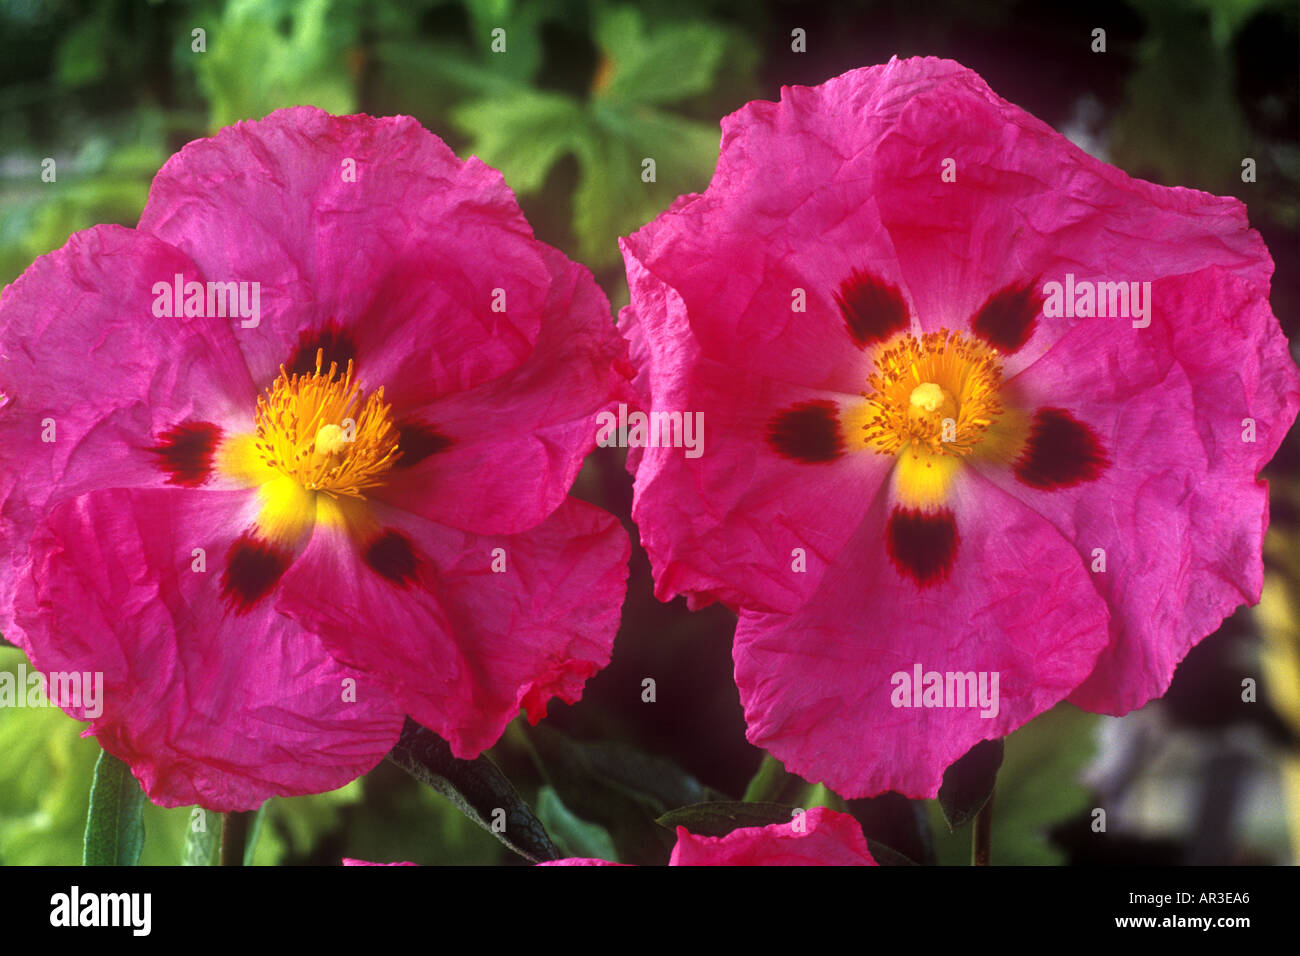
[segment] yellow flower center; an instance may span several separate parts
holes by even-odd
[[[323,350],[317,350],[315,373],[288,375],[282,365],[279,377],[258,401],[253,451],[264,464],[296,482],[305,491],[318,491],[334,497],[364,498],[363,489],[380,484],[398,456],[398,433],[390,416],[391,406],[384,403],[382,386],[363,400],[360,388],[353,378],[352,361],[340,377],[336,362],[326,372],[322,370]]]
[[[1001,368],[996,351],[979,340],[943,329],[918,339],[909,334],[881,349],[875,360],[875,369],[868,380],[870,391],[862,393],[867,400],[864,429],[866,445],[883,454],[895,454],[909,445],[914,455],[965,457],[979,444],[1004,411],[999,398]]]

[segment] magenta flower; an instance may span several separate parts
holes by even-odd
[[[471,757],[493,744],[522,706],[536,722],[551,697],[577,701],[586,679],[608,662],[626,581],[629,542],[615,518],[565,495],[594,440],[590,419],[622,393],[624,347],[611,327],[606,300],[587,271],[536,240],[500,174],[473,159],[464,162],[410,118],[337,117],[298,107],[188,145],[158,173],[138,229],[96,226],[35,263],[0,300],[0,447],[3,628],[44,671],[103,672],[102,714],[75,701],[66,706],[110,752],[129,762],[154,803],[234,810],[256,807],[268,796],[332,790],[371,768],[397,740],[405,713],[447,739],[457,757]]]
[[[631,344],[645,410],[704,414],[704,454],[693,458],[664,443],[632,451],[634,511],[663,600],[684,592],[695,608],[718,599],[739,610],[733,658],[750,739],[800,774],[855,797],[892,789],[913,797],[935,797],[945,768],[979,740],[1001,737],[1064,698],[1093,711],[1122,714],[1165,692],[1177,662],[1235,608],[1260,596],[1268,492],[1257,476],[1295,420],[1300,380],[1268,301],[1272,261],[1237,200],[1137,181],[1085,154],[1042,123],[993,94],[977,75],[948,60],[912,59],[852,72],[814,88],[785,88],[780,103],[753,102],[723,122],[722,155],[708,191],[686,198],[623,243],[632,298],[619,323]]]
[[[677,826],[677,841],[670,858],[669,866],[876,866],[860,826],[852,816],[817,806],[797,815],[789,823],[737,829],[720,838],[691,834],[684,826]],[[586,858],[570,858],[538,864],[544,866],[612,865],[608,861]]]

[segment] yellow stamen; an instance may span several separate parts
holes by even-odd
[[[362,401],[359,385],[354,381],[352,361],[341,377],[336,362],[323,372],[323,350],[317,350],[315,373],[289,376],[282,365],[277,379],[258,402],[253,450],[265,465],[292,479],[305,491],[320,491],[332,497],[364,498],[363,489],[378,485],[399,456],[398,434],[390,417],[391,407],[384,403],[382,386]]]
[[[866,402],[863,444],[882,454],[896,454],[906,446],[916,459],[943,455],[962,458],[970,454],[1004,412],[999,397],[1001,370],[996,351],[979,340],[943,329],[918,339],[911,335],[897,337],[876,355],[875,370],[867,380],[871,390],[863,393]]]

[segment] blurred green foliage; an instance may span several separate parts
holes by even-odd
[[[1064,862],[1064,853],[1049,842],[1048,831],[1051,825],[1076,816],[1088,806],[1089,794],[1078,779],[1096,750],[1095,729],[1098,717],[1063,703],[1036,718],[1006,738],[1005,755],[997,777],[993,808],[992,862],[997,865],[1044,865]],[[940,865],[966,865],[971,858],[971,824],[950,832],[936,800],[928,802],[936,852]]]
[[[8,37],[45,27],[51,36],[44,77],[0,87],[0,104],[20,107],[0,128],[6,134],[0,222],[0,283],[9,283],[38,255],[60,246],[70,233],[103,222],[135,224],[150,180],[168,154],[188,140],[286,106],[308,103],[337,114],[410,112],[457,148],[500,169],[520,194],[545,196],[558,232],[571,231],[574,255],[597,269],[618,264],[617,238],[644,224],[680,194],[704,189],[711,175],[718,148],[719,88],[728,112],[756,91],[751,82],[758,51],[739,31],[706,19],[649,17],[632,6],[596,0],[419,0],[415,2],[344,0],[239,0],[155,5],[150,30],[139,27],[137,4],[109,0],[99,3],[10,4],[2,9]],[[575,24],[596,55],[588,77],[575,76],[565,90],[546,88],[548,30]],[[40,115],[51,108],[71,118],[85,112],[92,130],[44,129]],[[577,162],[577,179],[555,197],[550,177],[566,156]],[[41,181],[40,161],[50,155],[58,162],[56,182]],[[654,182],[642,181],[643,159],[655,160]],[[103,101],[105,83],[122,94]],[[494,52],[494,29],[506,31]],[[24,107],[39,118],[23,120]]]
[[[255,865],[286,863],[338,863],[344,856],[383,862],[412,859],[422,862],[454,864],[506,862],[501,845],[434,793],[419,788],[399,772],[386,767],[331,793],[269,801],[252,860]],[[93,770],[101,751],[95,739],[79,736],[85,726],[52,707],[0,709],[0,865],[80,865]],[[208,863],[215,863],[216,838],[221,828],[221,815],[188,807],[165,809],[147,803],[144,816],[145,836],[141,865],[201,864],[204,846]],[[0,647],[0,670],[16,674],[26,658],[19,649]],[[330,847],[330,857],[322,859],[315,852],[324,845]],[[355,812],[366,801],[367,813]]]

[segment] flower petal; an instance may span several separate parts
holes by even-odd
[[[405,461],[411,448],[406,431],[425,428],[438,437],[432,446],[415,442],[416,461],[393,472],[387,485],[374,491],[375,498],[436,522],[476,533],[513,533],[535,526],[560,505],[597,438],[596,415],[616,401],[631,397],[626,346],[610,321],[608,302],[587,271],[549,248],[542,256],[553,274],[535,349],[520,366],[491,381],[420,406],[395,400],[394,414],[407,424],[399,444]]]
[[[154,239],[117,226],[100,226],[74,235],[64,247],[41,258],[6,290],[0,305],[0,537],[0,631],[22,644],[21,630],[11,629],[9,610],[17,569],[27,560],[27,541],[47,510],[63,498],[102,488],[204,483],[202,448],[167,446],[189,422],[219,430],[250,425],[256,394],[230,330],[221,323],[201,318],[155,317],[153,285],[181,274],[186,282],[199,278],[193,264],[178,251]]]
[[[472,758],[494,743],[523,706],[534,723],[540,719],[551,696],[576,703],[586,679],[608,663],[626,584],[630,542],[615,518],[584,502],[568,500],[538,527],[510,536],[479,536],[457,531],[391,508],[376,506],[373,512],[383,528],[404,538],[410,555],[399,563],[410,572],[396,577],[358,559],[356,543],[345,533],[318,527],[311,543],[284,578],[278,606],[306,627],[321,634],[333,656],[383,681],[413,719],[446,739],[457,757]]]
[[[335,117],[312,107],[293,107],[221,130],[215,137],[190,143],[167,163],[155,178],[139,227],[185,251],[210,278],[260,282],[260,323],[237,331],[255,382],[268,384],[297,351],[303,329],[328,337],[330,328],[346,334],[355,348],[360,382],[369,390],[385,384],[391,398],[401,388],[406,401],[421,402],[485,382],[520,364],[533,350],[552,278],[530,228],[499,173],[473,158],[462,163],[443,142],[409,117]],[[504,311],[494,311],[498,288],[505,292]]]
[[[1267,488],[1256,476],[1277,449],[1300,409],[1300,375],[1260,287],[1223,269],[1211,268],[1155,282],[1151,294],[1157,310],[1149,327],[1137,328],[1103,319],[1082,320],[1011,384],[1028,404],[1047,398],[1066,406],[1098,432],[1113,462],[1095,481],[1043,491],[1002,471],[986,469],[989,478],[1049,520],[1090,565],[1104,555],[1105,572],[1092,575],[1111,612],[1109,645],[1091,678],[1070,699],[1091,710],[1121,715],[1164,693],[1179,660],[1239,605],[1259,601],[1263,571],[1261,549],[1268,518]]]
[[[161,806],[200,805],[214,811],[253,810],[268,797],[334,790],[371,769],[397,741],[405,715],[394,699],[373,677],[335,663],[317,638],[261,600],[245,614],[234,613],[222,593],[220,562],[256,511],[251,492],[202,492],[174,489],[116,489],[91,493],[56,507],[38,535],[37,552],[46,557],[22,583],[18,602],[19,620],[31,636],[33,664],[44,671],[103,673],[102,715],[84,706],[64,708],[85,721],[105,749],[129,763],[152,802]],[[204,548],[205,571],[197,571],[195,548]]]
[[[1047,521],[976,475],[967,473],[955,481],[949,498],[961,539],[949,575],[920,583],[892,561],[887,544],[889,502],[882,495],[815,594],[793,615],[740,612],[734,651],[737,679],[751,742],[770,751],[792,772],[824,782],[845,797],[871,796],[891,789],[915,799],[936,796],[945,768],[980,740],[1002,737],[1067,696],[1090,671],[1106,640],[1106,611],[1078,554]],[[922,673],[985,674],[987,707],[956,699],[957,682],[947,706],[928,706],[920,696],[903,695],[894,675],[905,674],[910,688],[918,665]]]
[[[824,569],[834,562],[885,481],[893,461],[877,454],[836,454],[849,437],[831,427],[826,415],[788,420],[791,409],[842,407],[846,397],[834,391],[802,387],[746,369],[746,342],[735,341],[729,356],[705,357],[698,353],[683,297],[628,258],[637,310],[624,309],[619,325],[641,370],[637,383],[644,409],[702,415],[704,444],[694,458],[678,447],[633,448],[627,462],[636,477],[633,515],[655,572],[656,594],[663,601],[685,592],[693,609],[715,601],[764,609],[791,611],[812,593]],[[837,340],[840,353],[854,363],[869,362],[847,335]]]
[[[1271,271],[1262,241],[1247,225],[1244,205],[1237,200],[1182,188],[1167,188],[1139,180],[1086,154],[1040,120],[996,95],[979,75],[951,61],[906,59],[845,74],[823,85],[825,98],[854,100],[887,89],[896,108],[879,120],[888,126],[870,160],[878,212],[897,253],[903,280],[924,328],[1007,330],[1011,315],[990,324],[974,322],[991,297],[1006,288],[1038,290],[1048,281],[1064,282],[1067,272],[1087,281],[1146,281],[1216,264],[1262,285]],[[1067,331],[1073,319],[1040,315],[1024,348],[1010,349],[1019,335],[1001,343],[1008,377],[1030,364]],[[948,162],[953,175],[942,175]]]
[[[801,814],[789,823],[737,829],[721,837],[700,836],[692,834],[680,825],[677,829],[677,840],[669,866],[877,866],[870,852],[860,825],[852,816],[816,806]]]

